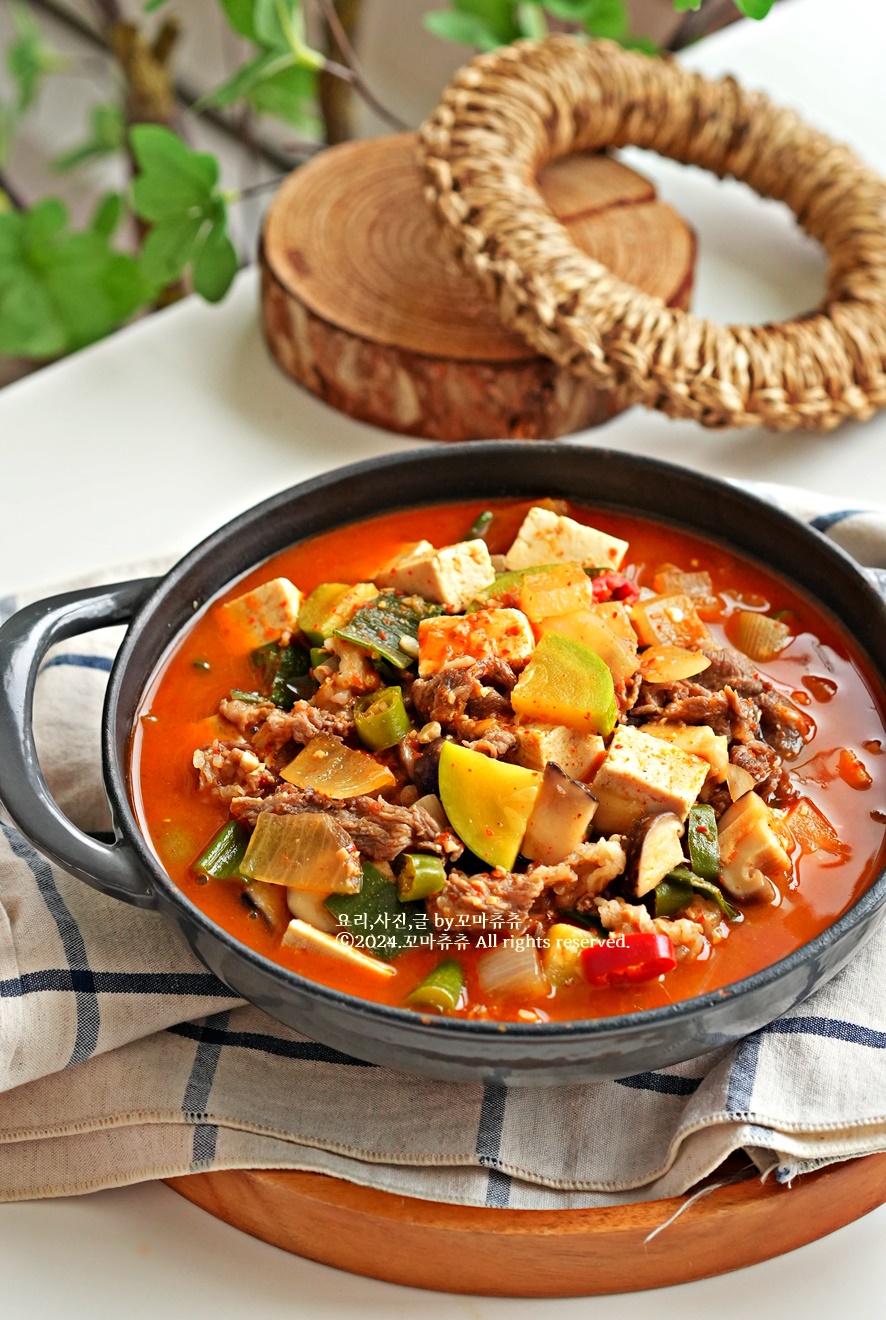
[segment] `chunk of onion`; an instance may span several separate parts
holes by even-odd
[[[716,609],[720,603],[714,592],[711,576],[707,571],[684,572],[675,567],[668,565],[655,574],[653,582],[655,590],[658,594],[683,593],[693,598],[697,609]]]
[[[492,949],[479,958],[477,964],[478,979],[485,994],[494,1000],[518,996],[546,995],[549,988],[543,972],[535,942],[528,937],[517,936],[503,939]]]
[[[325,734],[319,734],[306,745],[294,760],[280,772],[282,778],[298,787],[317,790],[334,799],[341,800],[372,793],[394,785],[396,781],[391,771],[369,754],[351,749],[335,738]]]
[[[413,805],[415,807],[420,807],[427,811],[437,823],[442,831],[450,830],[451,826],[438,796],[434,794],[426,794],[417,799]]]
[[[851,848],[842,842],[833,826],[809,798],[803,797],[787,812],[786,822],[792,837],[799,846],[803,854],[809,854],[820,850],[838,856],[848,856],[851,852]]]
[[[647,681],[658,683],[669,683],[692,677],[706,670],[710,665],[711,661],[700,652],[673,645],[660,644],[648,647],[641,657],[641,673]]]
[[[743,653],[756,662],[763,663],[773,659],[784,648],[791,636],[790,628],[781,621],[753,611],[742,610],[736,615],[732,634],[735,644]]]
[[[346,832],[329,816],[316,813],[281,815],[265,812],[259,814],[256,826],[240,868],[241,874],[250,879],[328,894],[359,892],[362,885],[362,872],[357,851]]]

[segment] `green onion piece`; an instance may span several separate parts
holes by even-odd
[[[310,666],[312,670],[322,665],[327,663],[333,658],[333,654],[322,647],[311,647],[309,652]]]
[[[484,538],[492,523],[494,518],[493,512],[489,510],[485,510],[479,514],[477,518],[467,534],[466,540],[480,539]]]
[[[281,648],[278,642],[271,642],[253,650],[251,657],[254,667],[259,670],[266,684],[270,684],[279,662]]]
[[[695,892],[713,901],[730,921],[742,920],[742,914],[729,903],[719,886],[697,876],[686,867],[677,867],[664,878],[668,881],[676,881],[689,884]]]
[[[431,943],[434,931],[422,901],[404,903],[399,900],[395,884],[372,864],[364,861],[362,869],[362,886],[359,892],[351,895],[335,894],[325,900],[326,907],[354,937],[355,941],[380,958],[390,961],[408,948]]]
[[[675,878],[673,871],[668,877],[659,882],[653,891],[654,901],[654,916],[667,918],[675,915],[687,907],[692,900],[694,891],[690,883]]]
[[[402,689],[398,686],[391,686],[366,694],[357,701],[354,708],[354,717],[357,733],[364,745],[372,751],[380,751],[397,745],[410,729],[410,722],[403,702]]]
[[[442,891],[446,882],[446,875],[442,860],[438,857],[424,854],[404,854],[404,863],[397,877],[397,886],[399,898],[403,901],[423,899]]]
[[[313,695],[317,687],[310,674],[310,656],[302,647],[291,645],[280,650],[278,662],[270,690],[270,700],[277,706],[287,711],[291,709],[296,699],[307,699]]]
[[[464,975],[460,965],[455,959],[447,959],[438,965],[406,998],[406,1005],[418,1008],[433,1008],[443,1011],[452,1010],[457,1008],[464,986]]]
[[[230,695],[232,699],[242,701],[251,704],[260,704],[268,701],[268,697],[256,691],[249,691],[237,688],[233,688]]]
[[[207,660],[200,658],[202,659],[196,659],[192,662],[194,668],[204,671],[209,671],[211,668],[210,664]]]
[[[414,664],[417,653],[417,645],[413,655],[403,651],[400,646],[400,638],[408,638],[417,644],[419,623],[422,619],[443,613],[443,607],[429,603],[418,597],[405,598],[394,595],[379,595],[372,603],[357,610],[349,622],[335,631],[334,635],[370,651],[374,657],[380,657],[401,671]]]
[[[193,870],[198,874],[215,879],[239,878],[239,870],[249,842],[250,835],[248,829],[238,822],[230,821],[220,830],[194,864]]]
[[[715,813],[711,805],[694,805],[690,810],[687,829],[689,852],[693,872],[701,878],[712,882],[718,879],[720,872],[720,856],[718,831]]]

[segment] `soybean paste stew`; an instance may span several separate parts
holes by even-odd
[[[760,970],[806,942],[840,915],[875,877],[883,841],[884,724],[864,672],[833,622],[782,581],[716,545],[647,521],[546,500],[434,507],[388,514],[305,541],[274,557],[214,600],[175,646],[145,698],[134,736],[132,783],[142,825],[168,874],[213,920],[263,955],[316,981],[391,1005],[470,1018],[529,1021],[607,1016],[692,997]]]

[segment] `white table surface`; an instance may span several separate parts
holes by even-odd
[[[0,393],[0,593],[43,585],[149,556],[182,551],[218,524],[281,487],[345,462],[413,447],[414,442],[350,422],[290,385],[268,361],[257,329],[255,276],[246,272],[220,310],[189,301]],[[651,1303],[661,1317],[737,1319],[751,1306],[759,1320],[799,1313],[817,1320],[845,1311],[861,1317],[881,1315],[886,1272],[886,1207],[810,1247],[734,1275],[635,1297],[516,1302],[426,1294],[357,1278],[287,1255],[220,1224],[157,1183],[76,1198],[0,1206],[0,1310],[5,1318],[65,1316],[69,1320],[156,1317],[225,1320],[302,1316],[328,1320],[374,1313],[495,1320],[512,1313],[544,1320],[618,1320]],[[692,50],[686,60],[709,74],[731,72],[799,109],[886,172],[882,65],[886,46],[886,6],[876,0],[789,0],[763,24],[741,23]],[[822,286],[823,260],[785,213],[734,185],[717,185],[699,173],[644,158],[642,166],[697,227],[702,245],[695,308],[720,320],[763,319],[792,314],[815,303]],[[805,485],[853,504],[886,500],[886,416],[828,437],[771,435],[758,431],[712,433],[635,410],[578,441],[660,456],[718,474]]]

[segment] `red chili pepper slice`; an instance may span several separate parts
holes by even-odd
[[[676,968],[676,958],[673,943],[669,937],[663,934],[634,933],[619,936],[582,950],[580,957],[584,977],[590,985],[610,987],[654,979]]]

